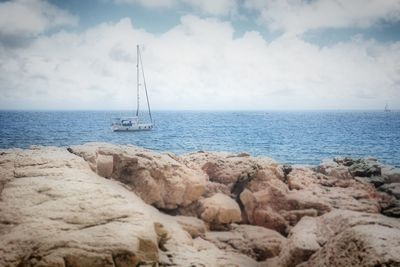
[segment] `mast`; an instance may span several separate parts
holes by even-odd
[[[148,110],[150,119],[151,124],[152,122],[152,118],[150,106],[148,94],[147,89],[145,78],[144,70],[142,60],[140,53],[139,55],[140,64],[141,68],[143,77],[143,82],[145,90],[146,97],[147,101]]]
[[[139,58],[140,54],[139,49],[139,45],[137,45],[137,65],[136,63],[137,71],[137,104],[136,117],[138,117],[139,113]]]

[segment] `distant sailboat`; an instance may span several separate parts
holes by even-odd
[[[112,131],[138,131],[151,130],[154,126],[151,113],[148,95],[145,78],[143,67],[142,59],[141,57],[139,45],[137,45],[137,65],[136,63],[137,71],[137,99],[136,116],[132,117],[118,118],[114,118],[112,124]],[[139,98],[140,78],[141,73],[143,78],[143,82],[147,103],[148,111],[150,122],[145,122],[141,120],[139,112],[140,104]]]
[[[389,108],[388,104],[386,104],[385,107],[384,111],[386,112],[390,112],[391,110]]]

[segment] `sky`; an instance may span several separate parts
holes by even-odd
[[[87,0],[16,0],[0,2],[0,109],[47,110],[136,110],[136,45],[140,44],[151,107],[155,110],[314,110],[383,109],[387,103],[392,109],[400,109],[400,0]],[[144,101],[142,85],[140,100]]]

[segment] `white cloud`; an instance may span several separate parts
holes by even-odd
[[[292,33],[302,33],[308,30],[323,28],[340,28],[353,27],[366,28],[383,21],[391,22],[400,20],[400,0],[314,0],[310,1],[300,0],[273,0],[269,1],[259,0],[245,0],[245,7],[253,9],[260,13],[259,21],[268,27],[272,30],[281,30]]]
[[[123,19],[117,23],[101,24],[82,33],[59,32],[49,36],[40,36],[28,47],[0,49],[0,88],[2,96],[0,106],[4,108],[107,109],[133,109],[135,105],[135,94],[136,76],[135,69],[136,51],[134,46],[138,43],[143,44],[143,57],[152,106],[156,109],[283,109],[382,108],[387,100],[392,108],[400,108],[400,43],[385,44],[360,38],[323,48],[306,42],[295,36],[284,36],[267,43],[258,32],[248,32],[240,38],[233,38],[234,30],[231,24],[214,19],[202,19],[195,16],[183,16],[179,25],[160,35],[155,35],[133,27],[129,19]]]
[[[197,11],[203,14],[217,16],[224,16],[234,14],[237,10],[237,0],[175,0],[113,0],[117,3],[138,4],[148,8],[169,8],[176,7],[180,5],[184,5],[188,6],[195,11]]]
[[[0,36],[12,36],[31,37],[41,33],[49,29],[64,26],[74,26],[78,23],[78,19],[69,13],[45,1],[39,0],[16,0],[12,1],[0,2]]]

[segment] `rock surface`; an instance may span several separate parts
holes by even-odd
[[[212,228],[218,228],[218,226],[222,226],[228,224],[241,221],[241,211],[239,206],[236,201],[229,197],[221,193],[217,193],[211,197],[200,200],[199,215],[201,219],[211,224]]]
[[[139,198],[123,184],[116,181],[102,178],[90,169],[87,162],[82,158],[70,153],[66,149],[46,147],[27,150],[2,150],[0,160],[0,179],[3,185],[1,193],[0,206],[0,266],[58,266],[62,267],[89,266],[133,266],[150,264],[151,266],[156,264],[178,266],[225,266],[229,265],[256,266],[256,261],[244,255],[219,249],[211,243],[201,238],[192,239],[188,232],[184,230],[179,222],[182,218],[176,218],[162,213]]]
[[[231,231],[210,232],[206,233],[205,238],[221,249],[231,251],[242,253],[251,257],[258,261],[263,261],[269,258],[279,255],[282,248],[285,243],[286,239],[281,235],[275,231],[261,227],[248,225],[233,225]]]
[[[317,168],[281,165],[270,159],[250,156],[244,153],[238,154],[198,152],[180,157],[167,153],[162,154],[136,147],[96,143],[91,143],[66,149],[53,147],[34,147],[24,150],[18,149],[0,150],[0,266],[37,267],[53,266],[66,267],[93,266],[302,266],[400,266],[400,220],[382,215],[400,217],[398,169],[386,166],[371,158],[357,160],[346,158],[325,161]]]
[[[182,158],[185,163],[194,169],[200,169],[204,171],[208,177],[210,182],[225,185],[234,196],[238,196],[245,187],[251,186],[252,182],[260,187],[262,182],[272,179],[284,180],[284,174],[281,167],[276,162],[269,158],[251,157],[247,154],[243,153],[237,154],[210,152],[198,152],[185,155]]]
[[[314,218],[308,217],[304,217],[291,231],[288,237],[288,241],[282,250],[279,256],[269,260],[269,264],[273,266],[362,266],[400,266],[400,221],[396,219],[387,217],[379,214],[375,214],[343,210],[335,210],[322,216]]]
[[[205,192],[206,178],[202,173],[191,169],[177,160],[176,156],[169,154],[162,154],[132,146],[122,146],[103,143],[91,143],[83,145],[70,147],[71,152],[84,158],[95,172],[104,177],[111,177],[126,184],[147,203],[163,209],[174,209],[180,206],[187,206],[200,197]]]

